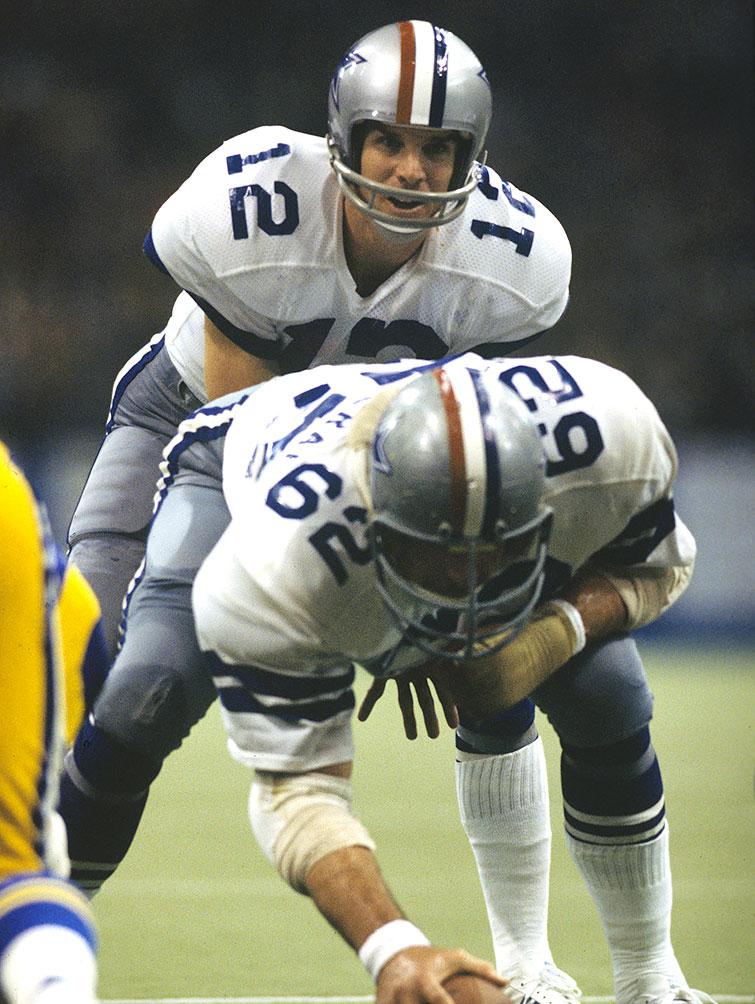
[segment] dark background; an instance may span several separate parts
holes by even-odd
[[[0,395],[0,433],[23,454],[44,449],[51,436],[97,434],[104,421],[113,376],[128,356],[165,324],[176,290],[172,282],[148,264],[140,245],[157,208],[209,151],[234,134],[270,122],[324,135],[327,88],[332,68],[351,43],[373,27],[406,17],[427,18],[459,34],[479,54],[493,86],[495,111],[488,160],[503,176],[543,201],[562,220],[573,245],[572,305],[558,327],[539,342],[536,352],[573,352],[597,357],[627,370],[652,397],[675,436],[746,432],[752,424],[753,253],[752,14],[749,3],[722,0],[449,2],[296,4],[155,0],[151,3],[93,0],[2,3],[0,50],[0,306],[4,326]]]

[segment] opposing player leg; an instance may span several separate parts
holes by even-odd
[[[195,635],[191,605],[191,589],[198,568],[230,521],[221,486],[222,440],[230,420],[212,408],[208,430],[202,410],[184,424],[170,447],[167,487],[150,529],[145,564],[129,597],[124,642],[88,721],[84,724],[66,760],[61,790],[61,812],[68,828],[73,878],[86,890],[94,892],[122,861],[138,827],[150,787],[167,755],[178,747],[215,698],[215,691]]]
[[[94,922],[86,899],[71,883],[45,874],[21,874],[0,882],[0,989],[3,1001],[13,1004],[94,1004],[96,975]]]
[[[147,533],[152,513],[162,451],[174,435],[178,423],[201,404],[182,382],[165,349],[164,336],[159,334],[128,361],[116,378],[105,435],[74,513],[69,530],[70,561],[80,569],[93,588],[100,602],[106,642],[111,655],[115,653],[123,598],[129,584],[144,556]]]
[[[597,907],[611,953],[617,1004],[634,1004],[638,1001],[709,1000],[706,994],[690,990],[674,954],[670,935],[672,886],[662,777],[648,728],[652,713],[652,698],[634,640],[622,636],[593,647],[580,655],[536,691],[534,698],[557,731],[562,745],[561,771],[566,837],[570,852]]]
[[[21,473],[9,463],[5,448],[0,444],[0,705],[0,997],[11,1004],[53,1004],[94,1004],[96,975],[94,923],[84,898],[64,877],[67,872],[64,829],[55,812],[58,773],[64,740],[64,674],[57,602],[61,571],[51,541],[46,537],[43,515]]]

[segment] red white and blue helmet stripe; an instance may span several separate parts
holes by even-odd
[[[451,527],[453,536],[470,539],[478,538],[493,539],[496,522],[500,518],[499,506],[501,477],[499,456],[494,437],[487,433],[487,418],[490,413],[490,402],[478,374],[465,368],[448,369],[440,368],[432,372],[438,385],[446,417],[451,484]]]
[[[445,106],[448,60],[446,37],[444,30],[424,21],[410,20],[399,23],[401,63],[398,92],[396,120],[397,124],[425,125],[437,128],[442,128]]]

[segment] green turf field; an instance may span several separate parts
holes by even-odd
[[[286,887],[258,851],[246,819],[247,772],[229,758],[216,708],[168,763],[155,786],[140,833],[121,869],[94,901],[101,935],[101,995],[107,999],[215,998],[368,995],[372,985],[353,955],[318,915],[311,903]],[[653,734],[665,777],[675,881],[675,947],[692,985],[720,995],[751,995],[755,986],[753,743],[754,663],[752,654],[740,651],[701,653],[648,649],[646,661],[657,703]],[[393,701],[384,700],[368,723],[356,726],[355,807],[375,837],[382,866],[404,910],[439,944],[459,944],[484,957],[492,958],[484,910],[471,854],[458,821],[455,801],[452,735],[410,743],[404,740]],[[550,765],[554,838],[551,907],[551,940],[557,961],[577,979],[586,995],[611,995],[608,955],[589,900],[565,849],[561,832],[557,749],[547,725],[542,728]]]

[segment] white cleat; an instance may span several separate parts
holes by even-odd
[[[579,1004],[583,994],[574,980],[552,963],[546,963],[536,976],[518,976],[511,977],[505,991],[512,1004]]]
[[[638,981],[629,993],[622,993],[618,999],[620,1004],[716,1004],[713,998],[702,991],[681,986],[674,983],[669,977],[662,977],[655,974]]]
[[[667,992],[659,995],[644,995],[636,999],[638,1004],[716,1004],[713,998],[707,994],[699,990],[688,988],[674,987],[670,987]]]

